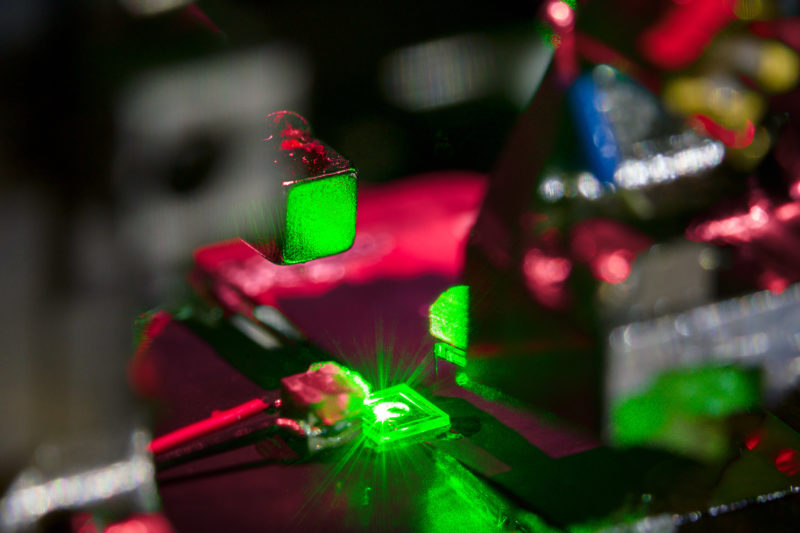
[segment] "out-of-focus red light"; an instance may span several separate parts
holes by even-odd
[[[628,277],[631,271],[631,263],[634,258],[633,254],[625,250],[618,250],[612,253],[600,255],[594,260],[590,264],[592,271],[597,277],[606,282],[614,284],[620,283]]]
[[[776,468],[783,474],[789,476],[797,475],[800,471],[800,458],[797,450],[791,449],[781,449],[776,456],[775,461]]]
[[[639,43],[640,52],[652,63],[662,68],[671,70],[686,67],[698,58],[714,36],[737,18],[734,12],[735,0],[693,0],[689,2],[675,2],[655,24],[642,34]]]
[[[706,134],[719,140],[730,148],[739,149],[745,148],[751,144],[755,136],[755,125],[748,119],[741,131],[731,130],[720,125],[705,115],[697,114],[690,119],[690,122],[697,131],[702,134]]]
[[[570,7],[564,2],[559,0],[559,1],[550,2],[547,6],[546,10],[548,18],[550,19],[553,24],[560,28],[568,28],[572,26],[574,22],[574,13]]]
[[[571,248],[575,260],[586,263],[596,279],[615,284],[624,281],[630,274],[633,262],[638,253],[652,246],[652,240],[644,234],[625,224],[613,220],[601,219],[589,219],[578,224],[572,229]]]
[[[550,255],[539,249],[531,249],[525,255],[523,262],[523,271],[528,289],[537,301],[544,306],[555,309],[564,308],[568,303],[568,294],[566,282],[572,268],[572,263],[568,258],[557,255]]]

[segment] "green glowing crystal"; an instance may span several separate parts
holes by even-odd
[[[431,335],[461,350],[466,350],[468,346],[469,328],[469,287],[465,285],[459,285],[450,288],[440,295],[430,308],[429,315],[430,323],[429,330]]]
[[[450,426],[449,416],[407,385],[401,384],[374,393],[365,401],[362,419],[362,432],[368,443],[376,449],[382,451],[389,448],[401,446],[421,441],[446,431]]]
[[[283,238],[283,261],[288,264],[300,263],[346,251],[353,244],[356,228],[356,209],[357,183],[355,173],[350,172],[308,180],[287,184],[285,231]]]

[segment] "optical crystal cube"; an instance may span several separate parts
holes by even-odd
[[[374,393],[365,401],[362,419],[362,431],[369,445],[379,450],[402,446],[425,440],[448,430],[450,426],[449,416],[406,384],[400,384]]]

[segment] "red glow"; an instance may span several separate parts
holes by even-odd
[[[775,215],[777,219],[783,222],[789,223],[798,221],[796,219],[800,218],[800,204],[793,202],[782,205],[775,209]]]
[[[523,269],[527,286],[536,300],[547,308],[562,309],[568,304],[568,295],[565,283],[572,269],[572,265],[568,258],[556,255],[550,255],[539,249],[534,248],[528,251],[525,255],[523,263]]]
[[[596,279],[610,283],[619,283],[625,280],[630,274],[632,264],[637,254],[650,247],[653,243],[649,237],[628,225],[613,220],[603,219],[589,219],[576,224],[572,230],[571,239],[571,247],[572,253],[576,260],[587,263]]]
[[[736,149],[745,148],[751,144],[755,135],[755,127],[752,122],[748,119],[746,124],[741,131],[732,130],[719,125],[710,118],[704,115],[696,114],[690,118],[689,122],[699,133],[708,135],[723,142],[726,146]]]
[[[758,279],[758,285],[776,294],[782,293],[788,286],[790,282],[787,278],[777,273],[770,270],[768,270],[761,273]]]
[[[782,449],[777,453],[775,460],[775,464],[778,470],[783,474],[787,476],[793,476],[800,473],[800,458],[797,450],[791,449]]]
[[[619,250],[609,254],[604,254],[597,257],[593,262],[591,266],[594,274],[604,281],[614,284],[622,282],[629,276],[631,269],[631,264],[634,258],[633,254],[624,250]]]
[[[749,450],[754,450],[758,446],[761,441],[761,434],[760,430],[748,436],[745,440],[745,447]]]
[[[760,234],[770,221],[769,208],[762,203],[756,203],[745,213],[733,213],[721,218],[717,218],[698,225],[690,225],[687,229],[687,237],[692,240],[707,242],[726,243],[730,244],[739,243],[747,243]]]
[[[706,46],[717,33],[737,18],[733,10],[736,0],[694,0],[684,4],[672,5],[656,24],[643,33],[639,41],[639,47],[643,56],[659,67],[670,70],[686,67],[700,56]]]
[[[750,193],[741,201],[721,205],[710,214],[693,222],[688,226],[685,234],[688,239],[715,245],[728,245],[733,247],[737,275],[750,282],[756,287],[779,293],[791,284],[800,280],[800,203],[793,201],[776,204],[754,179],[750,185]]]

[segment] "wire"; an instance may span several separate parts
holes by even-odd
[[[173,449],[192,440],[208,434],[231,426],[239,421],[256,415],[272,407],[280,407],[280,400],[269,402],[259,398],[244,403],[227,410],[212,413],[211,417],[194,423],[161,436],[152,440],[148,446],[148,450],[154,454],[159,454]]]

